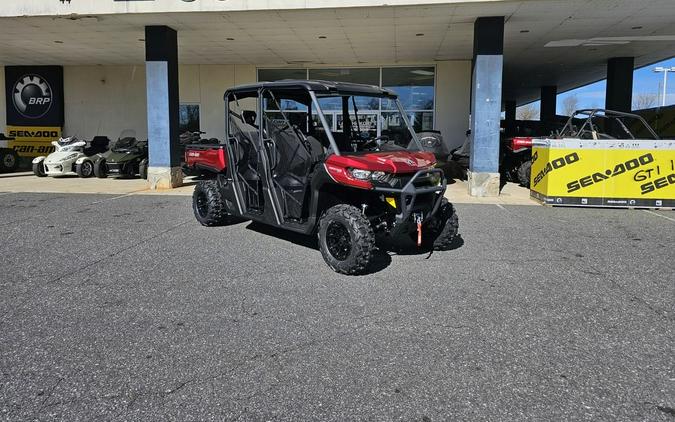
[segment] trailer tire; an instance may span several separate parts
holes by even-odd
[[[436,215],[433,218],[427,225],[424,235],[428,246],[438,251],[450,250],[454,241],[457,236],[459,227],[458,218],[454,206],[447,201],[447,199],[443,198]]]
[[[375,247],[375,236],[371,225],[369,221],[358,208],[345,204],[339,204],[328,209],[322,216],[319,222],[318,238],[320,251],[327,265],[336,272],[349,275],[355,275],[365,273],[374,255]]]
[[[19,158],[16,152],[12,149],[6,148],[2,148],[0,151],[0,172],[11,172],[15,171],[18,167],[19,163]]]
[[[89,159],[85,159],[80,163],[76,164],[75,169],[78,176],[82,178],[91,178],[94,174],[94,164]]]
[[[94,175],[98,178],[105,178],[108,176],[107,171],[107,167],[105,158],[101,158],[95,162],[94,165]]]
[[[527,160],[520,165],[517,170],[517,174],[518,182],[523,186],[528,188],[530,187],[531,171],[532,164],[531,160]]]
[[[193,209],[196,219],[204,226],[218,226],[227,224],[230,216],[227,212],[226,206],[222,192],[219,187],[217,180],[203,180],[198,182],[193,193]]]

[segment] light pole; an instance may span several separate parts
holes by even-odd
[[[663,85],[662,102],[662,106],[664,107],[666,106],[667,84],[667,77],[669,72],[675,72],[675,67],[668,67],[670,68],[662,67],[657,67],[652,70],[656,73],[663,73]]]

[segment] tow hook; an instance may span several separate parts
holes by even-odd
[[[413,216],[415,222],[417,227],[417,245],[419,248],[422,244],[422,228],[423,214],[421,213],[414,213]]]

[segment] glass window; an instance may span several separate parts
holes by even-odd
[[[433,67],[395,67],[395,68],[382,68],[382,86],[396,92],[405,110],[426,110],[433,111],[434,107],[434,77],[435,73]],[[387,101],[383,103],[383,109],[391,110],[394,106],[393,102]]]
[[[200,131],[200,106],[197,104],[181,104],[179,108],[179,134],[187,131],[192,132],[196,132]]]
[[[263,82],[270,82],[287,79],[294,79],[307,80],[307,73],[306,69],[302,68],[296,69],[258,69],[258,81]]]
[[[332,68],[330,69],[309,69],[309,79],[320,80],[366,84],[379,86],[379,68]]]

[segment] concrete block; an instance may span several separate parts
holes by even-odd
[[[181,167],[148,167],[148,186],[150,190],[167,189],[173,189],[182,186],[183,182],[183,175]]]
[[[499,196],[500,188],[500,173],[482,172],[476,172],[468,171],[468,186],[470,195],[476,197],[495,197]]]

